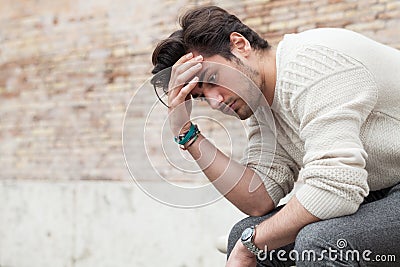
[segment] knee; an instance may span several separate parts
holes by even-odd
[[[310,224],[310,225],[305,226],[298,234],[295,241],[295,250],[299,252],[305,251],[308,250],[316,250],[316,249],[324,246],[324,243],[323,245],[325,239],[322,232],[320,227],[319,227],[314,224]]]
[[[328,256],[330,251],[336,247],[337,240],[339,233],[335,230],[333,226],[329,224],[319,222],[321,223],[316,223],[305,226],[298,234],[295,241],[295,247],[294,249],[297,253],[297,266],[318,266],[318,264],[323,264],[324,266],[328,266],[329,258]]]
[[[334,220],[330,221],[322,221],[315,223],[310,224],[304,227],[298,234],[296,238],[295,244],[296,248],[300,251],[310,249],[325,249],[330,247],[334,247],[338,238],[345,234],[341,232],[340,228],[336,227]]]

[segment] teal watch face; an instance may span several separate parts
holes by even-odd
[[[243,232],[241,237],[242,241],[245,241],[249,239],[249,237],[250,239],[253,233],[253,229],[251,228],[246,228]]]

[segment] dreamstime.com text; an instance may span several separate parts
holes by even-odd
[[[310,261],[315,262],[328,260],[331,261],[360,262],[360,261],[369,262],[396,262],[396,255],[391,254],[381,255],[371,255],[374,253],[370,250],[359,251],[352,249],[345,249],[347,246],[347,241],[344,239],[338,239],[337,242],[337,249],[335,249],[330,247],[327,249],[317,252],[313,250],[304,250],[300,252],[293,250],[289,252],[284,250],[274,250],[268,251],[267,245],[264,249],[269,253],[260,252],[258,255],[258,259],[261,261],[269,260],[271,261],[276,257],[280,262],[293,261],[295,262],[300,261]]]

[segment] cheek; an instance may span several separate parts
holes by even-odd
[[[224,99],[233,98],[240,98],[237,94],[237,92],[235,92],[235,88],[225,87],[219,86],[214,88],[217,90],[218,90],[219,94],[220,94],[225,97],[224,98]]]

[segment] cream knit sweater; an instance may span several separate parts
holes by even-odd
[[[272,111],[275,120],[277,145],[273,162],[262,159],[272,151],[263,151],[260,129],[265,123],[256,120],[254,114],[249,120],[249,141],[246,157],[241,161],[259,174],[275,204],[292,190],[294,182],[298,179],[304,180],[305,185],[295,194],[298,200],[311,213],[322,220],[354,213],[370,190],[376,190],[392,186],[400,182],[400,51],[380,44],[354,32],[341,29],[316,29],[297,34],[286,35],[279,45],[277,51],[277,80]],[[262,113],[260,109],[256,113]]]

